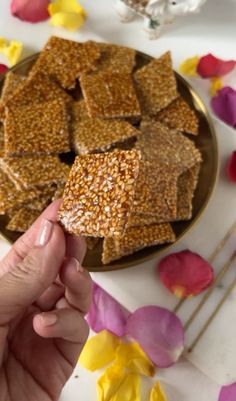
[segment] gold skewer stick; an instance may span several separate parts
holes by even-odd
[[[236,228],[236,222],[233,223],[233,224],[220,242],[216,247],[210,256],[209,255],[208,262],[210,263],[214,262],[213,261],[223,248],[225,244],[231,235],[232,235]],[[172,312],[177,313],[186,300],[186,298],[182,298],[177,304]]]
[[[236,256],[236,252],[235,250],[227,262],[225,263],[220,271],[216,277],[214,283],[209,289],[200,302],[192,313],[188,320],[187,321],[184,326],[185,330],[186,331],[192,323],[195,318],[211,295],[213,291],[217,285],[218,284],[229,269],[232,263]]]
[[[219,311],[230,294],[235,287],[236,285],[236,278],[235,278],[229,287],[227,291],[217,306],[212,314],[206,322],[201,330],[197,336],[188,349],[188,352],[191,352],[194,348],[204,333]]]

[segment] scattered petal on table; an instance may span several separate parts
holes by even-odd
[[[91,371],[94,371],[102,368],[114,360],[116,353],[117,348],[120,343],[120,339],[116,336],[112,334],[105,330],[104,330],[99,333],[88,340],[84,347],[79,359],[79,363],[85,368]]]
[[[232,152],[231,156],[227,164],[227,174],[230,180],[234,182],[236,182],[236,151],[235,151],[233,152]]]
[[[100,287],[94,283],[93,290],[93,295],[92,304],[88,314],[87,315],[87,320],[89,324],[93,331],[98,332],[105,329],[113,333],[118,336],[122,337],[125,333],[125,327],[128,313],[119,303]]]
[[[151,390],[150,396],[150,400],[148,401],[167,401],[167,399],[163,390],[159,382],[157,381],[154,385]]]
[[[1,37],[0,38],[0,51],[5,48],[8,44],[8,42],[5,38]]]
[[[223,82],[221,78],[219,77],[215,77],[217,78],[213,78],[211,79],[210,90],[210,94],[211,96],[215,96],[218,92],[223,86]]]
[[[139,344],[134,342],[128,343],[121,342],[119,346],[116,351],[115,365],[116,364],[120,366],[126,367],[133,373],[139,373],[146,376],[153,376],[155,373],[155,368],[153,364],[139,345]]]
[[[196,295],[203,291],[212,284],[214,277],[213,269],[209,263],[199,255],[189,250],[183,250],[183,251],[171,254],[165,257],[159,262],[158,267],[160,278],[165,287],[167,288],[178,297],[186,297]]]
[[[227,74],[234,69],[235,65],[236,65],[236,61],[234,60],[225,61],[217,58],[211,54],[207,54],[207,55],[200,58],[197,68],[197,73],[203,78],[219,77]]]
[[[62,26],[69,30],[74,31],[81,27],[85,21],[86,15],[85,11],[81,5],[75,0],[57,0],[48,6],[48,10],[51,17],[50,24],[54,26]]]
[[[35,23],[38,22],[43,21],[49,18],[48,7],[50,0],[12,0],[11,3],[11,11],[12,15],[13,15],[24,21]]]
[[[8,67],[6,65],[2,64],[0,64],[0,74],[5,73],[8,69]]]
[[[135,312],[128,317],[126,329],[127,334],[135,339],[143,349],[155,365],[159,367],[169,367],[177,361],[183,350],[184,346],[184,331],[180,320],[176,315],[164,308],[156,306],[146,306],[136,310]]]
[[[0,38],[0,53],[4,54],[8,59],[10,64],[13,65],[15,65],[19,60],[20,59],[23,47],[23,43],[15,40],[13,40],[8,43],[8,41],[3,38]]]
[[[127,373],[125,369],[117,365],[112,366],[107,368],[103,375],[99,378],[97,383],[98,397],[98,401],[140,401],[140,379],[139,375],[131,373]]]
[[[194,77],[198,76],[197,71],[197,66],[199,61],[199,57],[198,56],[194,56],[194,57],[189,58],[182,62],[180,66],[179,67],[179,71],[183,74],[187,76],[190,76]]]
[[[216,96],[211,99],[211,102],[212,108],[215,114],[222,120],[234,128],[236,128],[236,92],[233,88],[229,87],[225,87],[220,90]]]
[[[236,399],[236,381],[235,383],[225,386],[222,387],[219,396],[218,401],[235,401]]]

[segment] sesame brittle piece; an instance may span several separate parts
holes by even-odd
[[[27,106],[20,106],[11,108],[7,108],[4,126],[5,126],[5,154],[7,155],[56,154],[70,151],[67,113],[65,104],[62,99],[58,99],[40,104],[38,103]]]
[[[200,165],[199,163],[194,166],[180,175],[178,179],[177,200],[177,213],[176,220],[188,220],[192,218],[192,201],[197,184],[200,169]]]
[[[198,134],[199,125],[197,116],[195,112],[182,97],[178,97],[164,109],[159,112],[154,118],[166,125],[170,128],[178,130],[189,134],[196,135]]]
[[[28,208],[22,208],[18,210],[12,216],[6,228],[6,229],[10,231],[23,232],[27,231],[38,217],[41,211],[37,210],[33,210]]]
[[[99,237],[118,235],[122,235],[129,218],[134,194],[134,184],[138,174],[140,154],[136,151],[125,151],[117,150],[113,152],[106,153],[77,156],[71,170],[69,178],[64,190],[63,199],[58,215],[58,220],[67,232],[81,235]]]
[[[135,227],[154,224],[160,222],[160,216],[159,218],[158,214],[138,214],[134,212],[130,214],[131,215],[127,225],[127,228],[131,227]]]
[[[122,237],[104,238],[103,248],[102,259],[103,264],[107,264],[114,260],[120,259],[121,257],[132,254],[137,251],[142,249],[146,247],[167,243],[171,243],[175,241],[175,235],[170,224],[166,223],[162,224],[155,224],[136,227],[127,228],[123,236]]]
[[[5,157],[2,159],[0,159],[0,164],[3,170],[14,182],[18,189],[27,188],[29,189],[36,186],[40,187],[51,184],[61,182],[66,182],[69,172],[70,168],[65,164],[61,162],[58,156],[48,155],[50,156],[45,156],[31,157],[27,156],[23,157]]]
[[[76,110],[76,108],[85,108],[84,101],[78,101],[73,106],[74,111],[72,115],[77,115],[77,119],[72,117],[71,130],[71,139],[72,147],[77,154],[84,154],[107,150],[117,143],[120,143],[127,140],[127,139],[135,137],[140,134],[140,131],[127,122],[122,120],[105,120],[86,117],[82,119],[79,119],[79,115],[84,113]]]
[[[96,42],[88,41],[83,43],[79,43],[54,36],[50,38],[41,52],[37,61],[31,71],[31,76],[39,72],[52,77],[56,79],[63,88],[67,88],[69,89],[75,87],[77,78],[82,74],[96,69],[96,63],[100,56],[100,49]]]
[[[131,73],[135,65],[135,61],[136,51],[132,49],[122,46],[110,44],[102,43],[97,43],[101,51],[101,56],[98,62],[97,67],[97,71],[107,71],[109,70],[113,72],[118,72],[122,71],[124,72]]]
[[[171,55],[169,51],[159,58],[151,61],[151,62],[140,69],[134,74],[138,96],[140,102],[141,108],[143,113],[150,115],[155,114],[170,104],[173,100],[177,98],[178,94],[177,92],[176,81],[172,67]]]
[[[134,87],[132,77],[131,75],[125,72],[115,72],[105,71],[98,74],[93,75],[85,75],[80,78],[80,82],[88,113],[90,117],[119,118],[140,116],[140,108]]]
[[[144,160],[153,161],[173,167],[180,173],[190,168],[197,163],[201,162],[201,155],[199,150],[197,149],[192,141],[179,132],[170,129],[157,121],[147,119],[142,121],[141,126],[141,131],[144,133],[138,137],[135,147],[141,151]]]
[[[2,90],[1,101],[6,102],[13,94],[19,86],[26,78],[26,77],[15,73],[11,71],[9,72],[8,72],[4,81],[3,87]]]

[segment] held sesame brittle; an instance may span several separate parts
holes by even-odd
[[[134,184],[138,174],[140,156],[139,152],[134,150],[128,151],[117,150],[110,153],[106,153],[77,156],[71,170],[70,175],[63,194],[63,201],[59,210],[58,217],[59,221],[66,231],[76,234],[81,234],[87,236],[101,237],[122,235],[129,218],[133,201],[134,191]]]

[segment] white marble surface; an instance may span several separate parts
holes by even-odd
[[[156,56],[161,54],[168,49],[172,51],[175,68],[183,59],[196,54],[205,54],[210,52],[223,58],[236,58],[236,31],[235,27],[236,11],[236,1],[208,0],[200,14],[178,19],[173,25],[166,27],[161,38],[156,41],[149,41],[142,30],[142,23],[139,18],[128,24],[121,24],[116,16],[112,0],[98,0],[94,2],[81,1],[87,10],[89,17],[85,27],[76,33],[70,33],[63,29],[50,27],[47,22],[34,25],[23,23],[9,15],[9,0],[2,0],[0,7],[0,36],[22,40],[25,46],[24,55],[31,54],[41,48],[49,36],[53,34],[77,40],[91,39],[124,44]],[[236,293],[233,294],[190,358],[191,362],[184,359],[173,368],[158,371],[158,377],[163,380],[169,401],[203,401],[216,400],[220,385],[206,376],[209,375],[221,383],[235,378],[234,351],[236,344],[236,331],[230,322],[235,321],[236,307]],[[225,180],[223,172],[225,161],[233,149],[236,149],[236,135],[223,124],[215,122],[220,145],[222,168],[220,183],[210,204],[202,219],[191,232],[175,248],[182,249],[189,246],[203,255],[208,256],[216,243],[224,235],[236,214],[235,201],[236,189]],[[154,272],[156,260],[121,272],[94,274],[93,278],[131,311],[146,304],[157,304],[172,308],[176,302],[160,284]],[[95,386],[96,374],[91,374],[77,367],[75,374],[80,375],[77,379],[72,377],[62,394],[61,401],[74,401],[80,398],[84,401],[91,401],[95,399]],[[207,80],[191,79],[193,85],[207,104],[209,104]],[[236,73],[231,73],[225,80],[226,84],[236,85]],[[0,251],[1,257],[10,246],[0,241]],[[188,312],[183,309],[181,316],[185,319]],[[193,364],[201,368],[207,375],[202,373]],[[143,401],[147,399],[144,388]],[[191,341],[191,331],[187,338]],[[5,60],[0,57],[0,63]]]

